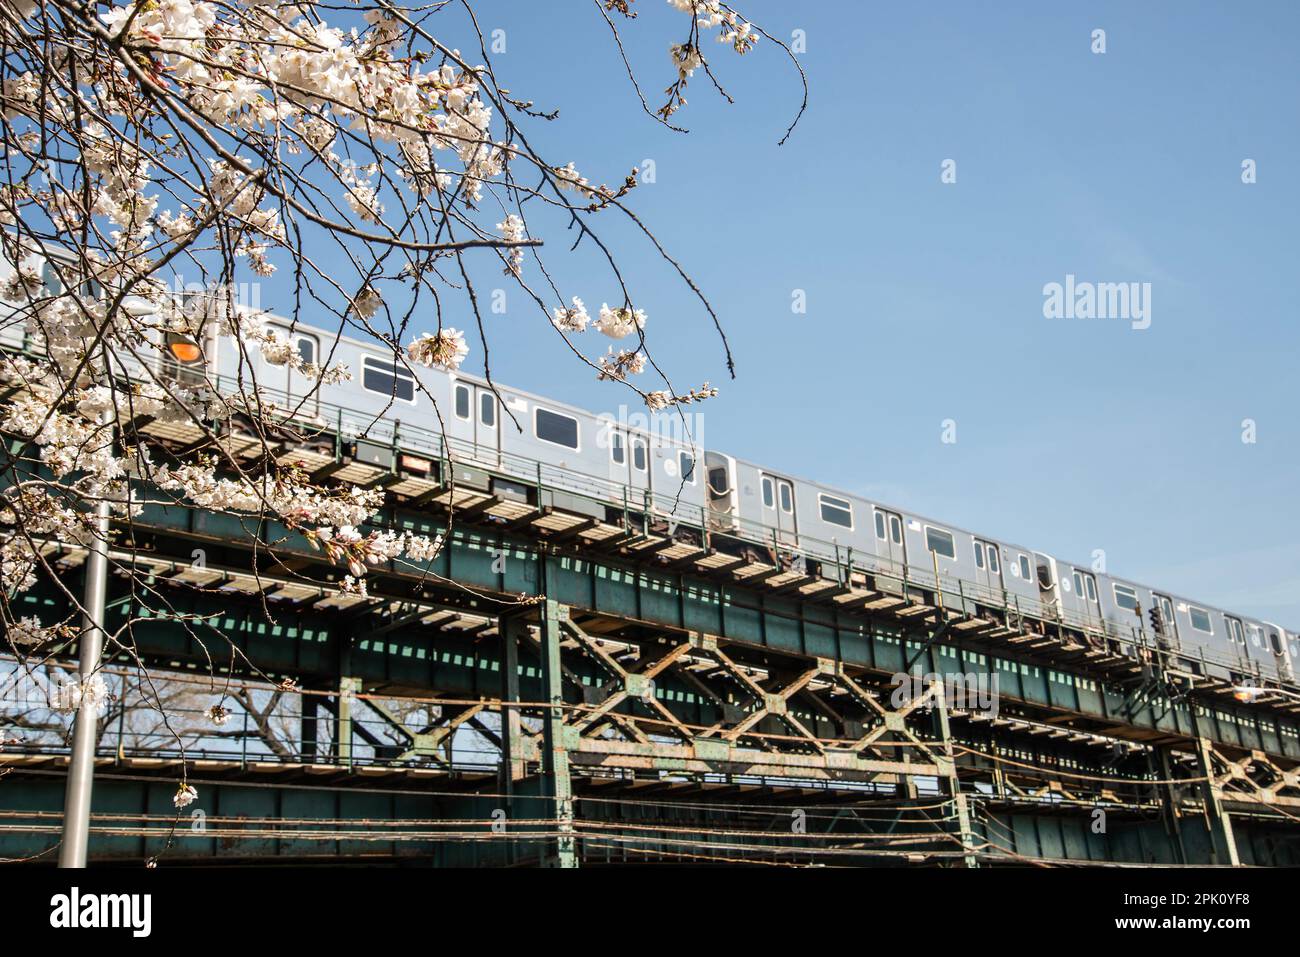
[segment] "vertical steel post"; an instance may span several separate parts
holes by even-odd
[[[80,698],[75,719],[72,749],[65,794],[65,808],[59,866],[66,868],[84,868],[87,862],[89,823],[97,733],[97,696],[87,700],[86,691],[97,678],[103,652],[108,560],[108,538],[110,522],[110,505],[106,498],[95,506],[95,533],[89,545],[86,563],[79,668]],[[112,410],[100,416],[101,426],[112,421]]]
[[[318,712],[318,701],[315,697],[304,694],[300,696],[300,756],[305,761],[315,762],[317,754]]]
[[[552,813],[559,833],[556,843],[556,866],[563,868],[577,868],[577,859],[573,828],[573,807],[569,760],[565,740],[561,658],[561,615],[568,612],[556,602],[547,598],[544,605],[541,626],[541,657],[544,698],[546,705],[543,724],[544,743],[543,766],[544,795],[553,801]]]
[[[1177,785],[1173,783],[1173,772],[1168,748],[1160,748],[1159,753],[1160,765],[1159,769],[1160,775],[1165,781],[1170,782],[1160,786],[1161,795],[1167,834],[1178,857],[1178,863],[1185,865],[1189,863],[1181,828],[1181,810]]]
[[[518,660],[519,633],[526,625],[516,616],[501,616],[498,620],[498,628],[502,644],[501,665],[501,693],[503,704],[501,711],[501,791],[509,802],[514,797],[515,783],[525,776],[525,766],[522,751],[522,726],[520,710],[516,705],[520,700],[520,690]]]
[[[964,853],[965,867],[973,868],[979,866],[975,851],[975,836],[972,828],[968,802],[961,788],[956,766],[956,760],[951,737],[945,684],[941,680],[935,689],[935,708],[938,728],[941,738],[942,753],[936,761],[941,770],[957,816],[958,838]]]
[[[1215,781],[1214,767],[1212,757],[1213,748],[1209,740],[1202,736],[1196,738],[1198,771],[1202,779],[1200,786],[1207,827],[1211,841],[1213,863],[1234,866],[1240,866],[1231,819],[1223,805],[1221,788]]]
[[[340,678],[337,705],[336,735],[337,739],[336,751],[338,764],[351,768],[353,762],[352,747],[352,727],[353,723],[352,706],[355,694],[361,691],[362,684],[361,679],[345,676]]]
[[[498,791],[502,796],[507,821],[513,821],[516,815],[516,795],[518,784],[525,777],[526,765],[523,753],[522,717],[520,708],[516,706],[521,701],[519,674],[519,649],[520,639],[527,626],[520,617],[513,615],[498,616],[498,631],[502,648],[500,662],[500,686],[502,705],[500,709],[500,729],[499,733],[501,757]],[[519,846],[514,841],[503,845],[506,864],[515,864]]]

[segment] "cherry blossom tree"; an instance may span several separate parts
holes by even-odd
[[[472,2],[322,4],[273,0],[138,0],[131,2],[0,0],[0,165],[0,259],[11,266],[1,289],[0,430],[12,437],[0,484],[0,611],[10,652],[36,662],[75,641],[80,601],[48,564],[49,543],[77,546],[111,537],[119,574],[132,577],[130,522],[150,503],[169,503],[230,514],[274,517],[348,571],[339,587],[364,594],[366,568],[387,561],[426,562],[439,551],[438,537],[366,529],[385,492],[319,482],[266,456],[254,467],[212,442],[185,458],[159,452],[138,422],[184,422],[215,438],[230,421],[259,421],[288,409],[256,379],[259,367],[291,369],[312,391],[352,375],[325,350],[308,358],[238,290],[272,278],[290,293],[279,323],[309,322],[373,342],[406,365],[455,370],[474,349],[486,360],[494,337],[473,280],[473,260],[491,259],[596,377],[634,390],[652,411],[709,397],[712,386],[677,389],[648,346],[646,312],[637,305],[619,261],[648,252],[672,265],[727,349],[720,322],[702,292],[634,211],[637,172],[606,185],[586,177],[572,156],[544,157],[529,136],[556,114],[500,84]],[[708,51],[746,55],[762,44],[785,46],[719,0],[594,0],[620,55],[628,30],[670,41],[664,103],[654,109],[630,65],[630,107],[675,130],[688,86],[700,73],[725,97]],[[541,224],[564,222],[563,252],[576,243],[597,251],[607,272],[585,289],[559,289],[547,268]],[[56,582],[75,614],[58,623],[18,614],[11,601],[40,577]],[[217,336],[232,338],[242,359],[235,385],[218,381],[199,363],[180,376],[170,358],[191,361]],[[621,216],[645,241],[642,250],[614,250],[601,236],[602,221]],[[590,315],[583,298],[612,290],[618,295]],[[107,635],[111,650],[130,652],[129,632]],[[606,352],[587,346],[593,336],[615,342]],[[411,328],[417,315],[434,328],[416,335]]]

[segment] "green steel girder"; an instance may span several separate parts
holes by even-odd
[[[320,857],[335,862],[365,857],[429,862],[441,866],[493,866],[507,863],[505,843],[482,840],[403,840],[402,832],[428,830],[414,823],[404,827],[399,822],[435,819],[489,821],[501,802],[491,796],[432,794],[408,791],[279,784],[272,786],[191,779],[200,793],[195,804],[178,813],[172,804],[176,781],[111,772],[97,772],[92,807],[93,818],[90,845],[90,861],[143,860],[160,853],[173,862],[283,858],[305,861]],[[0,807],[6,824],[21,820],[26,830],[0,830],[0,857],[24,859],[57,845],[64,786],[63,775],[37,776],[16,771],[0,787]],[[316,820],[389,821],[399,825],[377,828],[365,839],[293,839],[294,822]],[[221,836],[221,830],[262,825],[282,821],[286,836]],[[154,829],[150,835],[105,833],[101,828],[137,829],[146,823]],[[483,823],[462,827],[482,834],[489,828]],[[47,816],[36,820],[23,812],[41,812]],[[334,826],[326,822],[312,829],[328,831]]]
[[[516,825],[519,834],[492,840],[487,833],[503,803],[491,794],[366,789],[353,786],[276,786],[196,780],[200,799],[178,817],[171,803],[175,781],[116,773],[100,773],[96,783],[90,852],[91,862],[140,862],[161,852],[166,863],[280,859],[334,864],[369,860],[437,866],[487,866],[538,861],[541,840],[522,838],[532,825]],[[870,838],[918,828],[916,823],[899,823],[862,800],[827,803],[828,797],[807,792],[765,799],[771,810],[757,815],[743,798],[737,808],[722,808],[725,793],[670,789],[650,795],[607,788],[576,791],[577,855],[586,863],[736,856],[725,848],[745,829],[768,835],[789,830],[792,817],[802,811],[811,838],[803,847],[827,846],[816,835],[861,836],[868,851],[880,845]],[[1156,821],[1115,812],[1103,834],[1095,832],[1087,815],[1050,807],[1012,811],[984,807],[972,801],[972,830],[986,860],[1014,863],[1026,858],[1099,863],[1205,864],[1211,862],[1211,842],[1202,822],[1192,817],[1183,821],[1184,862]],[[6,825],[22,821],[26,830],[0,829],[0,857],[21,859],[47,852],[56,844],[64,787],[61,775],[37,776],[15,771],[0,789],[0,812]],[[1271,866],[1300,866],[1300,838],[1293,829],[1245,817],[1233,821],[1242,864]],[[746,840],[755,848],[748,856],[761,859],[767,846],[773,859],[801,861],[790,840],[758,836]],[[543,816],[543,799],[522,796],[503,820],[536,820]],[[371,828],[367,840],[321,834],[348,822],[389,822],[384,828]],[[455,835],[445,840],[384,839],[427,829],[428,820],[443,820]],[[222,836],[221,829],[255,828],[267,821],[286,822],[283,836]],[[140,815],[149,815],[153,836],[107,833],[97,829],[138,827]],[[295,827],[308,828],[324,839],[293,839]],[[877,860],[866,853],[837,863],[871,863]],[[924,849],[953,849],[948,842],[921,844]],[[168,849],[166,836],[174,819],[178,823]],[[626,844],[608,835],[632,835]],[[923,820],[914,810],[909,821]]]
[[[570,607],[653,628],[702,633],[794,657],[826,657],[885,674],[898,672],[915,656],[914,672],[996,673],[1003,701],[1076,714],[1105,723],[1189,739],[1202,735],[1217,743],[1300,760],[1300,722],[1273,711],[1217,702],[1192,704],[1152,694],[1135,707],[1128,692],[1077,673],[1057,670],[945,641],[926,647],[924,637],[910,638],[901,629],[868,614],[720,583],[682,572],[658,571],[567,554],[549,554],[532,541],[458,524],[440,554],[425,567],[438,576],[498,595],[540,596],[543,580],[548,598]],[[184,508],[151,507],[134,526],[137,537],[151,531],[153,547],[187,559],[195,543],[229,551],[231,542],[247,538],[243,520]],[[377,525],[427,534],[445,532],[445,523],[428,514],[390,508],[381,513]],[[433,582],[416,569],[377,568],[372,575],[400,593],[431,590]],[[285,555],[320,560],[301,536],[268,522],[262,533]]]
[[[1110,724],[1191,739],[1198,733],[1219,744],[1300,759],[1300,723],[1272,711],[1215,702],[1210,705],[1172,702],[1154,693],[1136,707],[1124,689],[1101,684],[1094,679],[943,642],[928,646],[869,615],[717,583],[678,572],[659,572],[567,555],[546,554],[524,541],[459,526],[428,569],[436,575],[501,596],[538,596],[543,574],[553,601],[646,628],[702,633],[796,658],[825,657],[889,676],[919,654],[915,672],[996,674],[1002,701],[1081,715]],[[220,631],[244,637],[254,661],[266,670],[308,677],[336,675],[341,633],[337,616],[305,614],[303,641],[286,641],[288,625],[226,615]],[[151,525],[156,553],[188,559],[195,544],[228,551],[238,520],[182,508],[155,508],[152,521],[169,515],[170,525]],[[398,642],[399,631],[378,642],[386,652],[386,667],[419,685],[422,660],[432,653],[426,641]],[[372,575],[397,596],[431,592],[433,582],[419,573],[380,569]],[[400,511],[391,518],[397,527],[433,534],[446,528],[429,516]],[[319,558],[299,537],[285,532],[280,554]],[[302,612],[285,610],[282,622],[291,623]],[[149,529],[141,522],[134,526],[138,539]],[[48,596],[22,600],[56,603]]]

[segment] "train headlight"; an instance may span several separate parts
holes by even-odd
[[[188,339],[176,338],[168,343],[168,349],[175,360],[182,364],[192,364],[201,360],[202,354],[197,343]]]

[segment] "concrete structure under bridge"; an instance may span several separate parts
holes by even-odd
[[[423,568],[375,567],[366,597],[340,594],[336,570],[292,531],[263,521],[260,536],[275,546],[253,557],[242,520],[183,508],[152,507],[119,534],[106,628],[111,634],[130,621],[130,646],[110,646],[92,806],[90,860],[387,862],[456,865],[590,865],[655,862],[984,866],[1033,862],[1300,864],[1300,709],[1288,688],[1272,688],[1244,704],[1226,683],[1187,673],[1153,645],[1136,655],[1049,623],[966,603],[922,582],[887,589],[850,563],[807,568],[778,554],[734,556],[709,547],[708,535],[591,518],[536,501],[518,502],[441,480],[449,462],[421,481],[351,458],[341,444],[333,459],[283,446],[281,456],[321,476],[390,490],[378,525],[446,535],[444,549]],[[0,669],[0,858],[48,863],[59,837],[70,718],[53,706],[76,649],[71,641],[38,668],[6,659]],[[16,600],[16,611],[54,622],[68,614],[62,591],[48,579]],[[955,700],[933,676],[997,676],[996,700]],[[63,585],[75,588],[86,553],[51,541],[47,551]],[[179,813],[171,803],[184,766],[200,797]],[[183,448],[192,438],[160,432],[158,443]],[[228,452],[263,453],[229,434]],[[896,674],[922,676],[902,694]]]

